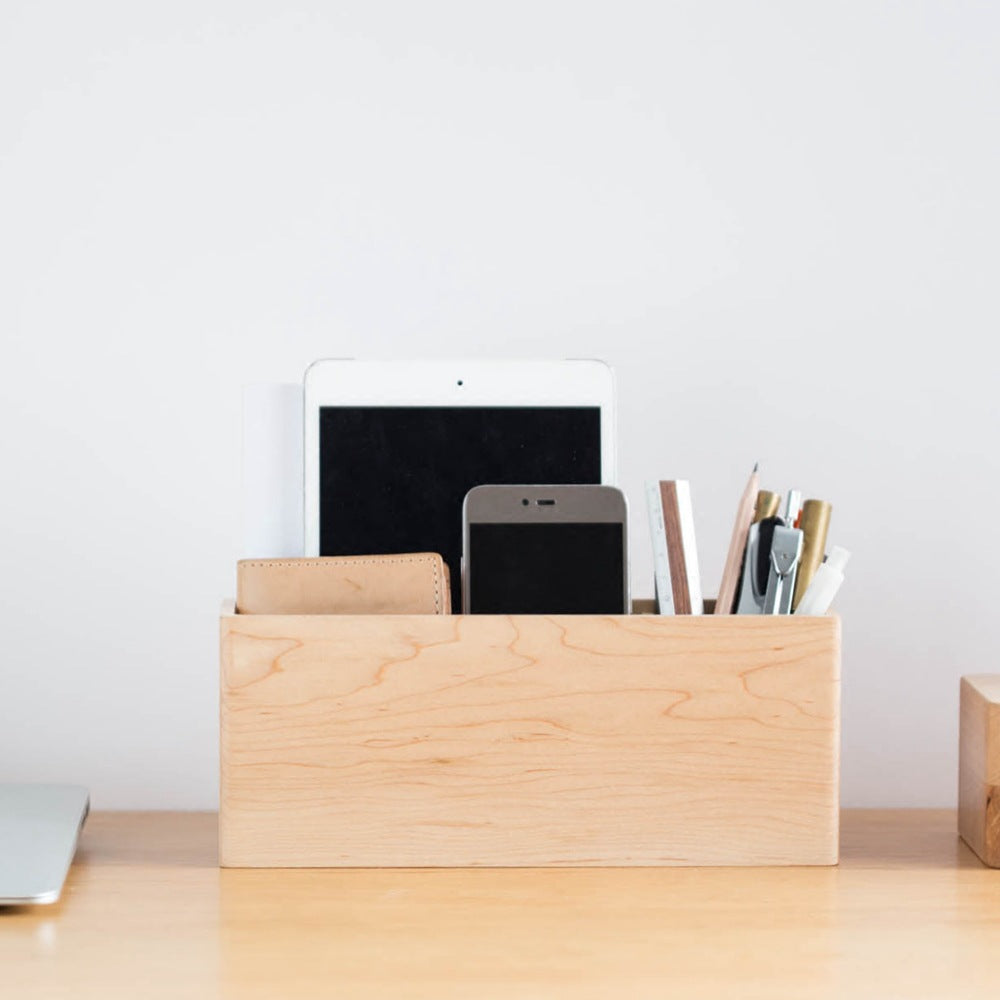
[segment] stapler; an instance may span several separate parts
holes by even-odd
[[[790,614],[797,570],[803,547],[803,532],[798,529],[781,526],[775,526],[769,553],[769,572],[763,606],[763,614]]]
[[[769,517],[751,526],[746,549],[741,585],[736,614],[790,614],[796,572],[802,551],[803,535],[802,530],[786,527],[782,517]]]
[[[775,523],[781,523],[780,518],[770,517],[751,525],[748,535],[739,594],[736,609],[736,614],[761,614],[763,610],[768,580],[770,547]],[[760,574],[761,556],[763,554],[764,573]]]

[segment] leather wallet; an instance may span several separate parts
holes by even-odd
[[[451,610],[449,572],[443,558],[435,553],[403,554],[284,559],[240,560],[237,566],[237,612],[247,614],[449,614]]]

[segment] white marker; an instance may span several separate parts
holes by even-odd
[[[844,569],[850,557],[849,551],[834,546],[826,559],[818,568],[811,582],[794,613],[800,615],[822,615],[827,613],[844,580]]]

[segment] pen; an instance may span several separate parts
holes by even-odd
[[[800,525],[803,532],[803,549],[796,577],[792,609],[797,609],[822,561],[825,550],[832,508],[828,502],[809,498],[803,505]]]
[[[778,514],[781,502],[781,498],[779,494],[765,490],[758,491],[754,516],[754,523],[758,523],[766,518],[773,517]]]
[[[786,506],[784,516],[784,523],[789,528],[794,528],[798,527],[798,522],[802,506],[802,491],[793,489],[787,493]]]

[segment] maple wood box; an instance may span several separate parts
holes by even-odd
[[[840,670],[840,623],[838,617],[734,616],[324,616],[235,614],[231,602],[221,617],[221,755],[220,864],[240,867],[361,866],[833,865],[838,861]]]

